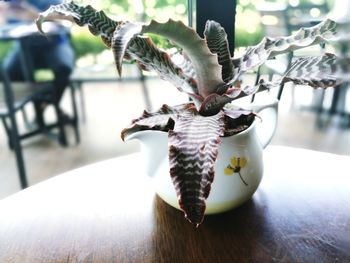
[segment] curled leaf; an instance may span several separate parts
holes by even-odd
[[[202,103],[200,107],[199,113],[203,116],[210,116],[218,114],[225,105],[233,100],[233,98],[227,97],[229,96],[214,94],[210,94],[212,95],[207,96],[203,102]]]
[[[107,17],[103,11],[97,11],[89,5],[85,6],[80,6],[73,2],[55,5],[51,5],[50,8],[43,12],[39,13],[39,16],[36,21],[36,24],[40,32],[44,33],[42,29],[42,25],[45,21],[52,20],[68,20],[75,23],[80,26],[88,25],[90,31],[95,35],[100,35],[103,39],[105,44],[110,47],[113,35],[113,33],[116,29],[118,27],[124,23],[122,22],[118,22],[111,19]]]
[[[215,92],[225,84],[222,79],[221,74],[221,67],[218,62],[217,55],[212,54],[207,45],[205,40],[199,37],[199,36],[193,29],[186,26],[180,21],[175,21],[170,19],[165,23],[159,23],[153,20],[152,20],[150,24],[143,26],[142,33],[152,33],[160,35],[169,39],[184,49],[184,50],[193,64],[197,79],[198,85],[198,92],[203,98]]]
[[[117,69],[119,76],[121,76],[122,72],[122,62],[128,45],[131,39],[137,34],[141,31],[142,25],[138,23],[136,23],[126,22],[126,23],[122,25],[119,29],[120,30],[115,30],[113,35],[112,42],[111,44]]]
[[[125,140],[127,136],[131,135],[136,132],[144,130],[154,130],[163,131],[167,132],[174,127],[174,120],[176,120],[178,114],[179,114],[188,108],[194,107],[195,106],[191,103],[187,104],[184,104],[171,107],[165,104],[157,111],[153,113],[150,113],[146,111],[143,112],[142,116],[132,121],[131,125],[123,130],[121,134],[122,139]]]
[[[223,27],[218,23],[209,19],[206,24],[204,33],[207,44],[211,52],[218,55],[218,62],[222,67],[222,78],[225,83],[231,79],[232,79],[233,69],[233,64],[231,60],[231,56],[227,39],[227,35]]]

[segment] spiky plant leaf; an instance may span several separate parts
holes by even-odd
[[[336,23],[333,21],[328,19],[315,26],[307,28],[302,28],[294,34],[288,37],[270,38],[265,37],[260,43],[255,46],[247,48],[245,54],[240,58],[233,60],[233,64],[240,74],[247,71],[255,68],[263,64],[268,59],[276,56],[277,55],[286,53],[313,45],[326,41],[332,38],[336,32]],[[234,82],[238,77],[237,73],[230,82]]]
[[[209,194],[214,176],[214,164],[217,157],[220,138],[223,134],[224,130],[224,116],[223,112],[213,116],[205,117],[199,115],[195,108],[185,110],[176,120],[174,129],[169,131],[169,154],[170,174],[172,178],[178,198],[180,207],[184,212],[187,219],[194,224],[198,225],[202,222],[206,206],[205,201]]]
[[[310,57],[304,57],[296,59],[293,63],[288,71],[284,76],[281,83],[289,82],[290,81],[296,84],[307,85],[316,88],[321,88],[334,87],[344,80],[343,79],[344,74],[348,73],[349,67],[348,63],[343,63],[344,67],[340,66],[342,65],[341,60],[334,55],[326,53],[326,54],[322,56]]]
[[[139,37],[134,37],[141,29],[141,24],[126,22],[116,22],[107,17],[103,11],[97,11],[90,6],[80,6],[72,2],[53,6],[44,12],[40,13],[39,17],[36,22],[38,28],[42,33],[42,25],[46,20],[61,19],[66,19],[74,22],[81,26],[88,25],[91,32],[95,35],[100,35],[105,44],[109,47],[113,46],[114,55],[116,60],[117,71],[121,74],[121,61],[125,52],[129,56],[138,61],[141,65],[154,70],[163,78],[174,84],[177,88],[186,92],[195,100],[197,101],[199,97],[194,95],[197,91],[196,82],[193,78],[186,75],[180,67],[175,65],[167,54],[159,49],[149,40],[145,40]]]
[[[139,34],[142,28],[142,24],[140,23],[136,23],[126,22],[125,24],[121,26],[119,30],[114,31],[113,37],[112,40],[112,48],[114,56],[115,61],[119,75],[121,76],[122,70],[122,62],[128,45],[131,39],[133,39],[135,35]]]
[[[293,82],[294,84],[307,85],[316,88],[322,88],[335,87],[347,79],[350,79],[350,59],[341,59],[332,54],[327,53],[322,56],[310,57],[302,57],[295,60],[288,71],[286,72],[284,76],[279,79],[272,82],[266,82],[262,79],[259,84],[251,87],[247,86],[244,88],[239,88],[233,87],[231,92],[230,88],[225,95],[220,95],[214,94],[209,96],[202,102],[200,110],[202,115],[207,116],[217,112],[225,105],[229,102],[235,99],[250,95],[279,86],[287,82]]]
[[[332,54],[327,53],[321,56],[309,57],[302,57],[295,59],[287,72],[280,78],[269,82],[261,79],[258,85],[251,89],[255,89],[254,94],[261,91],[272,89],[288,82],[292,82],[298,85],[304,85],[316,88],[324,88],[335,87],[344,82],[350,80],[350,59],[346,58],[339,58]],[[246,95],[241,93],[237,97],[237,92],[234,98],[239,98]]]
[[[128,46],[127,53],[130,58],[134,59],[140,63],[144,69],[152,70],[158,73],[161,78],[168,81],[181,91],[185,92],[195,100],[199,97],[195,96],[197,92],[197,85],[196,80],[192,77],[186,74],[182,68],[174,64],[170,56],[165,52],[157,48],[154,44],[151,39],[142,37],[138,37],[133,39],[130,45]]]
[[[218,23],[209,19],[206,24],[204,33],[207,44],[211,52],[218,55],[218,61],[222,68],[222,78],[224,82],[228,82],[232,78],[233,70],[233,64],[231,60],[231,56],[227,39],[227,35],[223,27]]]
[[[42,29],[42,25],[45,21],[52,20],[68,20],[75,23],[80,26],[88,25],[90,32],[94,35],[100,35],[106,45],[110,47],[112,42],[113,32],[125,22],[119,21],[114,21],[106,16],[103,11],[97,11],[89,5],[85,6],[80,6],[73,2],[56,5],[51,5],[49,9],[44,12],[40,13],[36,21],[37,26],[40,32],[44,33]]]
[[[165,104],[157,111],[153,113],[150,113],[146,111],[143,112],[142,116],[138,118],[133,120],[128,128],[122,129],[121,136],[123,140],[128,136],[136,132],[144,130],[151,130],[168,131],[174,127],[174,122],[179,114],[188,108],[194,107],[193,103],[184,104],[175,106],[169,106]]]
[[[198,94],[204,98],[222,88],[224,85],[221,75],[221,67],[218,63],[217,56],[212,53],[211,52],[206,44],[206,41],[199,36],[193,29],[186,26],[180,21],[175,21],[170,19],[165,23],[159,23],[153,20],[147,25],[143,25],[141,30],[137,24],[128,26],[134,35],[138,34],[151,33],[160,35],[172,41],[184,49],[192,63],[197,77],[198,87]],[[116,46],[114,49],[121,54],[125,46],[129,45],[129,41],[132,41],[132,36],[126,31],[116,33],[119,40],[121,41],[116,41]]]
[[[205,201],[209,194],[211,183],[214,177],[214,164],[216,160],[218,148],[220,144],[220,136],[230,136],[240,132],[249,127],[254,120],[255,114],[250,111],[238,109],[227,108],[214,116],[206,117],[201,116],[192,103],[171,107],[165,105],[158,111],[154,113],[145,112],[140,118],[133,120],[130,126],[122,131],[122,136],[123,140],[134,133],[143,130],[158,130],[168,132],[169,140],[169,160],[170,172],[179,201],[179,205],[184,211],[187,218],[192,222],[197,225],[202,222],[205,209]]]
[[[225,95],[221,96],[230,97],[233,99],[237,99],[245,96],[254,94],[265,90],[269,90],[288,82],[293,82],[294,84],[305,85],[315,88],[325,88],[334,87],[350,79],[350,59],[344,58],[339,58],[332,54],[327,53],[321,56],[307,57],[302,57],[295,59],[287,72],[280,78],[270,82],[265,81],[261,79],[258,85],[250,87],[248,86],[243,89],[232,87],[233,92],[229,95],[230,88]],[[217,108],[221,105],[215,105],[215,102],[210,101],[213,105],[209,105],[213,108]],[[216,98],[216,102],[223,100],[222,98]],[[203,108],[207,102],[206,100],[202,104]],[[225,100],[229,100],[226,97]]]
[[[323,88],[334,87],[345,81],[350,79],[350,59],[340,58],[332,54],[327,53],[321,56],[311,57],[303,57],[295,59],[290,68],[282,77],[271,82],[266,82],[262,78],[257,86],[247,86],[243,88],[237,87],[229,88],[225,95],[216,95],[208,96],[202,103],[201,107],[202,115],[209,115],[216,112],[229,102],[233,100],[277,87],[284,83],[291,82],[295,84],[310,86],[314,88]]]
[[[172,59],[176,65],[182,69],[185,74],[193,79],[197,79],[196,74],[192,64],[185,52],[181,52],[181,55],[178,51],[177,53],[171,55]]]
[[[199,36],[193,29],[186,26],[180,21],[175,21],[170,19],[165,23],[159,23],[153,20],[149,25],[144,25],[141,33],[151,33],[160,35],[172,41],[184,49],[192,63],[196,74],[198,85],[198,94],[204,98],[222,88],[224,85],[221,75],[221,66],[218,64],[217,55],[212,54],[207,45],[205,40],[199,37]]]

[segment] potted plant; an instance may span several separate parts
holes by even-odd
[[[135,60],[143,69],[156,71],[160,77],[173,83],[179,91],[187,93],[192,100],[188,103],[172,107],[165,105],[159,110],[153,113],[144,112],[142,116],[132,121],[131,126],[122,131],[122,138],[129,138],[142,131],[142,138],[148,134],[157,134],[158,138],[150,137],[146,157],[158,165],[165,167],[168,180],[166,184],[172,183],[174,196],[176,191],[177,205],[161,190],[157,193],[169,203],[182,209],[187,219],[197,225],[201,224],[206,208],[206,201],[211,191],[211,187],[218,164],[225,175],[236,174],[234,183],[242,187],[236,191],[243,193],[223,209],[218,208],[214,211],[222,211],[240,204],[253,194],[261,179],[261,147],[252,134],[257,110],[267,107],[253,107],[249,105],[245,108],[236,107],[232,102],[240,98],[290,82],[323,88],[337,86],[343,69],[344,62],[331,54],[296,59],[285,74],[279,80],[272,82],[261,81],[256,87],[245,86],[241,81],[242,75],[256,68],[277,55],[324,42],[335,34],[336,23],[328,19],[313,27],[301,29],[292,36],[276,38],[265,38],[256,46],[248,47],[242,57],[232,58],[229,52],[225,31],[216,21],[207,21],[204,40],[192,29],[180,22],[170,20],[165,23],[138,23],[110,20],[103,11],[97,11],[90,6],[80,6],[72,2],[49,7],[48,11],[42,12],[37,20],[38,29],[42,32],[42,23],[47,20],[56,19],[67,19],[81,26],[87,25],[93,35],[101,36],[103,41],[113,52],[118,72],[121,76],[123,59]],[[180,64],[175,63],[172,56],[155,46],[146,33],[158,34],[174,42],[184,50],[176,55],[182,59]],[[243,148],[232,155],[221,150],[227,137],[230,141],[226,148]],[[150,173],[165,172],[154,165],[150,167]],[[264,143],[266,145],[272,135],[271,131]],[[243,173],[246,166],[251,178]],[[234,193],[236,190],[230,185],[228,191]],[[223,161],[217,161],[217,156],[224,157]],[[226,188],[224,179],[221,187]],[[163,157],[168,151],[168,158]],[[155,150],[150,154],[150,148]],[[165,180],[159,179],[160,184]]]

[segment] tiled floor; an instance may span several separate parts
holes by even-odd
[[[41,136],[23,142],[23,148],[29,182],[32,185],[63,172],[101,160],[111,158],[138,150],[138,142],[132,142],[124,143],[120,138],[120,132],[129,122],[133,118],[137,117],[142,112],[144,105],[141,89],[141,85],[137,82],[117,82],[119,83],[95,84],[85,84],[84,89],[85,93],[87,118],[86,123],[81,123],[81,141],[80,145],[75,145],[73,133],[69,129],[70,147],[62,148],[55,142]],[[350,130],[341,128],[337,125],[321,130],[317,129],[315,125],[315,115],[307,111],[295,110],[299,107],[291,107],[291,90],[286,90],[280,103],[279,124],[272,144],[286,145],[336,153],[350,155]],[[7,143],[4,131],[0,127],[0,199],[20,190],[13,152],[7,148]],[[187,97],[178,93],[176,89],[163,81],[152,79],[147,81],[152,102],[154,109],[160,107],[163,103],[174,104],[187,101]],[[64,107],[69,109],[69,103],[65,100]],[[306,99],[307,93],[301,95],[302,100]],[[50,119],[50,109],[47,114]]]

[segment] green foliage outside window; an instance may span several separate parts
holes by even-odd
[[[87,32],[83,31],[82,32],[78,32],[74,34],[72,34],[72,44],[75,51],[76,57],[79,58],[84,56],[88,54],[98,54],[107,48],[105,46],[100,39],[96,38],[92,38]]]
[[[1,62],[12,47],[13,43],[11,42],[0,42],[0,62]]]

